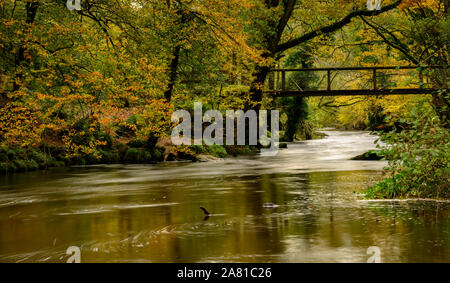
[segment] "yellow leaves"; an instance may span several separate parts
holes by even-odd
[[[151,100],[142,110],[141,114],[138,117],[136,123],[137,124],[136,133],[138,138],[146,140],[152,135],[157,137],[166,135],[169,132],[171,124],[170,122],[173,111],[174,110],[172,105],[166,102],[166,100]]]
[[[442,1],[438,0],[403,0],[401,4],[399,6],[400,9],[415,8],[424,8],[426,7],[435,10],[437,10],[441,4]]]

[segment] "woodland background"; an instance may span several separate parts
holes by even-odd
[[[220,156],[250,152],[250,148],[208,147],[166,147],[164,141],[173,126],[169,120],[174,109],[192,109],[194,101],[201,101],[206,109],[279,109],[281,114],[283,140],[290,141],[317,137],[314,129],[325,127],[348,129],[393,131],[383,139],[396,142],[385,154],[393,163],[391,169],[392,176],[409,167],[414,167],[403,182],[411,183],[412,178],[417,178],[418,195],[432,187],[432,195],[436,193],[436,183],[440,186],[438,196],[448,195],[449,140],[448,127],[449,107],[447,70],[425,72],[427,84],[443,90],[429,96],[347,97],[294,98],[272,99],[261,91],[279,84],[279,78],[268,71],[273,68],[331,67],[360,66],[447,65],[450,23],[448,15],[449,0],[410,0],[384,1],[380,11],[367,11],[366,1],[240,0],[82,0],[81,11],[68,11],[65,0],[0,0],[0,171],[15,172],[72,164],[116,163],[144,163],[181,158],[194,159],[197,153],[206,152]],[[301,74],[295,73],[288,77],[289,88],[320,88],[324,82],[322,73]],[[370,74],[350,73],[333,77],[333,87],[344,88],[370,85]],[[380,81],[387,86],[408,87],[416,84],[414,70],[408,73],[381,74]],[[424,181],[424,171],[416,172],[417,155],[438,175],[429,176],[435,183]],[[372,196],[380,197],[396,195],[381,193],[374,189]],[[384,193],[390,185],[381,189]]]

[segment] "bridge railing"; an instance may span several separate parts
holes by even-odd
[[[338,95],[346,95],[373,94],[403,94],[426,93],[431,92],[431,85],[427,79],[427,72],[434,71],[442,71],[445,77],[448,66],[383,66],[379,67],[348,67],[326,68],[279,69],[274,69],[270,71],[279,79],[275,80],[273,76],[270,88],[266,92],[272,92],[281,95],[299,94],[312,95],[325,95],[328,93]],[[296,89],[288,88],[288,78],[293,79],[286,74],[295,72],[310,73],[325,73],[320,80],[316,80],[320,83],[312,89],[307,85],[299,85],[303,82],[298,82],[293,81]],[[358,76],[354,76],[353,83],[359,85],[359,89],[345,87],[345,82],[340,81],[336,82],[336,79],[342,79],[346,76],[341,73],[349,73],[359,73]],[[407,76],[406,80],[398,80],[391,80],[395,76]],[[408,88],[398,88],[398,84],[407,84]],[[352,82],[352,77],[347,75],[350,79]]]

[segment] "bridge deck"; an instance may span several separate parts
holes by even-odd
[[[264,92],[277,97],[296,96],[303,96],[307,97],[314,96],[333,96],[378,95],[402,95],[429,94],[438,91],[438,89],[424,87],[423,79],[424,75],[423,71],[427,70],[441,70],[446,77],[446,70],[448,66],[388,66],[384,67],[351,67],[329,68],[314,68],[292,69],[274,69],[269,71],[281,73],[281,90],[266,90]],[[326,72],[327,84],[327,90],[286,90],[286,72],[319,72]],[[387,88],[378,84],[379,70],[414,70],[418,71],[420,80],[420,86],[417,88]],[[331,74],[340,71],[371,71],[371,88],[361,89],[335,90],[332,89],[332,79]]]

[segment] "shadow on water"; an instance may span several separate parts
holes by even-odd
[[[79,245],[83,262],[303,262],[367,262],[367,247],[380,246],[382,262],[450,262],[450,232],[449,204],[428,202],[360,202],[354,192],[364,188],[381,178],[381,170],[385,163],[378,161],[352,161],[348,159],[374,147],[375,137],[363,132],[327,132],[329,137],[323,140],[294,143],[276,157],[270,158],[257,156],[227,159],[221,162],[203,163],[176,163],[141,166],[92,166],[84,168],[65,168],[1,177],[0,182],[0,262],[63,262],[67,260],[66,248]],[[206,219],[199,206],[206,206],[212,215]],[[269,209],[263,207],[264,203],[273,203],[280,206]]]

